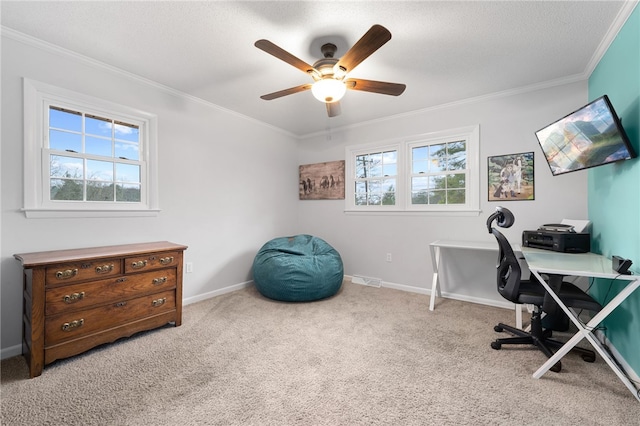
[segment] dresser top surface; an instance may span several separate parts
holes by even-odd
[[[165,241],[160,241],[156,242],[140,243],[73,249],[14,254],[14,258],[21,261],[23,268],[31,268],[39,266],[64,262],[120,256],[129,256],[161,251],[186,250],[187,246]]]

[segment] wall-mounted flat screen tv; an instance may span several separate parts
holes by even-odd
[[[557,121],[537,131],[536,135],[546,159],[554,176],[637,157],[608,97],[604,95]]]

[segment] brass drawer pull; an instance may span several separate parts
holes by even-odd
[[[71,322],[64,323],[62,326],[62,330],[66,332],[71,331],[82,326],[84,323],[84,319],[78,319],[80,320],[75,320]]]
[[[165,265],[169,264],[173,262],[174,258],[173,256],[169,256],[169,257],[160,258],[160,263],[164,265]]]
[[[162,298],[160,299],[156,299],[152,301],[152,306],[154,307],[158,307],[162,305],[166,302],[166,298]]]
[[[154,278],[152,282],[153,282],[154,285],[158,285],[161,284],[166,283],[168,278],[166,277],[163,277],[159,278]]]
[[[76,268],[74,269],[69,269],[62,271],[57,271],[55,275],[56,278],[60,280],[67,279],[72,277],[78,274],[78,269]]]
[[[113,271],[114,267],[114,264],[109,264],[111,265],[105,265],[96,267],[95,269],[96,273],[101,274],[107,273]]]
[[[147,260],[140,260],[142,261],[132,262],[131,266],[135,269],[139,269],[145,267],[147,264]]]
[[[83,299],[85,295],[85,292],[82,292],[78,293],[74,293],[70,295],[65,295],[63,298],[64,302],[68,304],[74,303],[79,301]]]
[[[116,283],[122,283],[128,280],[127,279],[126,277],[121,277],[115,280]]]

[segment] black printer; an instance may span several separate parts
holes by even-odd
[[[536,248],[569,253],[585,253],[590,251],[590,233],[576,233],[572,225],[556,224],[547,224],[540,227],[536,230],[524,230],[522,236],[522,246],[527,247]]]

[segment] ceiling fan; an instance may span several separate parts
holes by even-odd
[[[360,63],[391,39],[391,33],[384,27],[380,25],[373,25],[339,60],[333,57],[336,51],[336,45],[329,43],[325,44],[320,48],[324,58],[317,61],[312,66],[281,48],[268,40],[262,39],[254,43],[256,47],[284,61],[313,77],[314,83],[300,85],[261,96],[265,100],[271,100],[310,89],[316,99],[325,102],[329,118],[340,114],[340,106],[339,101],[348,89],[397,96],[404,92],[406,85],[402,84],[352,78],[345,78]]]

